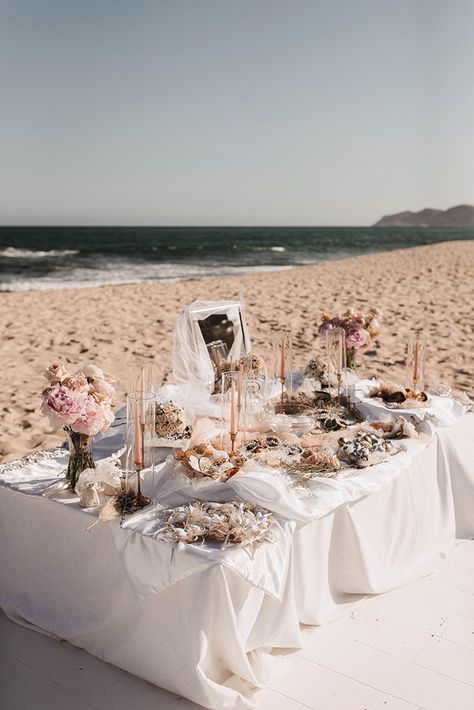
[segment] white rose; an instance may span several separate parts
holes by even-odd
[[[43,372],[43,376],[51,382],[51,384],[56,384],[60,382],[70,374],[67,371],[61,364],[57,363],[53,363]]]
[[[89,364],[79,370],[76,374],[83,373],[86,377],[94,379],[99,379],[104,380],[104,374],[102,370],[90,362]]]

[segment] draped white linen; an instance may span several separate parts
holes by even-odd
[[[128,518],[121,528],[116,520],[86,529],[94,520],[92,512],[80,509],[75,498],[49,499],[41,495],[63,470],[66,453],[16,469],[3,468],[0,491],[0,564],[3,571],[0,587],[0,604],[9,617],[69,641],[126,670],[210,708],[252,708],[252,690],[267,684],[274,659],[272,650],[301,648],[300,624],[320,624],[329,621],[365,595],[386,591],[433,571],[453,538],[474,536],[474,466],[473,445],[474,415],[466,415],[450,426],[437,429],[427,446],[412,442],[389,463],[333,480],[320,480],[309,495],[299,497],[287,488],[284,477],[253,466],[226,484],[209,483],[203,488],[171,478],[169,462],[164,462],[153,479],[145,474],[144,492],[154,492],[166,506],[198,496],[207,499],[230,499],[237,496],[257,500],[276,513],[275,542],[258,548],[252,555],[241,549],[206,546],[172,546],[155,537],[157,505]],[[108,456],[121,446],[120,431],[98,440],[96,455]]]

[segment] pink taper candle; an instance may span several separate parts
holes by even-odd
[[[420,340],[416,339],[415,344],[414,360],[413,377],[413,385],[415,389],[418,380],[419,360],[419,341]]]
[[[139,415],[138,402],[139,401],[135,400],[134,425],[134,442],[135,460],[135,464],[137,468],[141,468],[143,463],[142,456],[141,437],[139,421]]]
[[[231,387],[231,399],[230,422],[230,432],[231,436],[235,436],[237,434],[236,421],[236,413],[235,408],[236,404],[235,399],[235,384],[232,380]]]
[[[280,377],[282,382],[284,382],[286,378],[286,366],[285,343],[285,336],[282,336],[281,343],[281,352]]]

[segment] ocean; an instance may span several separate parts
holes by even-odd
[[[290,227],[5,227],[0,227],[0,291],[44,290],[151,281],[171,281],[284,269],[300,265],[444,241],[474,239],[474,228],[458,228]]]

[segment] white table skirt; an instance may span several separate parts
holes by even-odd
[[[297,526],[281,521],[279,541],[250,559],[244,551],[229,551],[221,561],[217,558],[208,561],[189,551],[173,563],[167,544],[132,530],[120,528],[117,521],[97,525],[85,532],[92,519],[73,502],[66,504],[0,487],[1,580],[0,605],[10,618],[67,640],[101,658],[151,682],[215,710],[252,707],[252,691],[267,684],[273,662],[272,649],[296,649],[302,646],[300,624],[322,624],[336,617],[364,595],[387,591],[435,570],[452,538],[474,536],[474,456],[473,445],[474,415],[467,415],[454,425],[437,431],[428,447],[416,452],[410,464],[379,490],[339,505],[317,520]],[[144,574],[161,584],[139,593]],[[163,566],[175,564],[178,572],[163,584]],[[268,568],[268,581],[261,575]],[[46,481],[49,467],[44,465]]]

